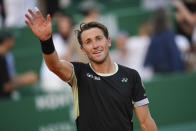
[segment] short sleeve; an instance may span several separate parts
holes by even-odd
[[[75,74],[77,79],[80,77],[82,70],[84,66],[84,64],[80,62],[71,62],[71,63],[73,66],[74,70],[74,74]]]
[[[142,82],[140,76],[137,71],[135,71],[134,80],[134,84],[135,82],[133,89],[133,100],[134,106],[141,106],[149,103],[148,98],[147,98],[143,83]]]

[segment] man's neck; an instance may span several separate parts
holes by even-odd
[[[108,59],[104,62],[100,64],[95,63],[91,61],[90,63],[94,71],[98,73],[114,73],[116,70],[114,63],[113,64],[111,60],[108,56]]]

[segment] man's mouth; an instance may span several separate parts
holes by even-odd
[[[92,53],[94,54],[99,54],[103,51],[96,51],[94,52]]]

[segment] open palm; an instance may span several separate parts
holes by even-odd
[[[39,39],[43,41],[47,40],[51,37],[52,29],[51,23],[51,19],[50,15],[47,15],[47,19],[45,21],[41,13],[37,8],[36,13],[36,14],[31,10],[30,9],[27,11],[31,14],[31,18],[28,14],[25,14],[25,15],[28,20],[25,21],[26,24],[30,27],[32,31]]]

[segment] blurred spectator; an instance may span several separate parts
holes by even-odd
[[[61,15],[62,11],[70,5],[72,1],[70,0],[38,0],[37,3],[38,1],[39,8],[43,15],[45,15],[50,14],[54,20],[60,15]]]
[[[166,8],[171,4],[171,0],[142,0],[141,3],[143,8],[149,10],[155,10],[161,8]]]
[[[51,15],[52,16],[58,11],[60,10],[59,5],[59,0],[45,0],[46,8],[46,13]]]
[[[15,75],[14,67],[13,63],[14,63],[10,53],[9,52],[11,48],[12,48],[14,44],[14,40],[13,36],[9,33],[4,31],[5,32],[0,32],[0,97],[3,98],[10,97],[14,90],[22,85],[31,84],[33,84],[37,82],[37,75],[33,72],[29,72],[19,75]]]
[[[181,52],[182,56],[182,58],[185,62],[186,60],[186,56],[188,53],[190,49],[190,42],[189,41],[184,35],[176,34],[175,37],[175,41],[177,45],[177,46]]]
[[[82,22],[79,23],[85,23],[93,21],[97,21],[103,24],[107,27],[109,32],[110,32],[110,37],[113,38],[114,38],[118,31],[117,20],[116,16],[114,15],[116,14],[107,14],[101,15],[100,13],[102,9],[103,11],[104,7],[103,5],[99,3],[94,0],[84,0],[80,5],[80,12],[82,13],[83,17],[83,18]]]
[[[69,60],[69,56],[65,55],[67,54],[67,44],[70,34],[72,30],[72,19],[68,16],[60,16],[57,22],[57,31],[54,35],[53,33],[53,40],[55,44],[55,48],[60,59],[65,59]],[[41,76],[40,81],[42,89],[47,92],[58,91],[63,89],[64,90],[70,90],[71,92],[71,88],[64,88],[69,86],[68,85],[68,84],[63,81],[52,72],[50,71],[43,60],[42,63],[40,75]]]
[[[117,62],[117,63],[125,66],[130,67],[131,63],[130,62],[130,58],[129,60],[130,54],[131,52],[129,51],[127,47],[127,42],[129,38],[130,40],[130,38],[127,32],[119,32],[116,37],[114,41],[115,43],[115,49],[112,50],[110,54],[113,61]]]
[[[91,22],[93,21],[97,21],[100,16],[100,10],[101,6],[97,3],[94,1],[90,0],[86,0],[80,4],[80,11],[82,14],[84,18],[83,18],[82,22],[85,23]]]
[[[25,22],[25,17],[24,15],[28,9],[31,9],[35,7],[37,3],[37,0],[5,0],[4,2],[5,6],[6,16],[6,21],[5,23],[6,27],[20,27],[25,25],[24,20]]]
[[[0,0],[0,14],[1,14],[0,18],[1,22],[0,23],[0,27],[4,27],[5,25],[6,13],[5,9],[4,0]]]
[[[165,11],[161,9],[160,9],[156,11],[154,20],[153,24],[154,26],[154,30],[153,35],[151,39],[150,46],[149,46],[145,60],[145,66],[147,66],[152,67],[155,72],[163,73],[164,72],[179,72],[184,70],[184,64],[182,60],[181,53],[179,49],[175,40],[175,38],[176,34],[169,28],[169,22],[168,17]]]
[[[178,0],[174,2],[174,6],[175,6],[177,10],[176,12],[177,28],[178,33],[180,33],[184,35],[189,39],[190,43],[196,44],[196,1],[194,0],[184,0],[184,2]]]
[[[113,60],[120,64],[137,70],[141,76],[142,79],[145,80],[149,80],[152,78],[153,74],[152,70],[149,68],[145,68],[143,65],[147,49],[149,45],[150,41],[150,36],[149,38],[150,31],[150,27],[148,23],[147,22],[145,23],[140,25],[139,30],[139,35],[130,37],[126,34],[124,33],[120,33],[120,34],[116,36],[115,43],[116,50],[111,51],[111,56]]]

